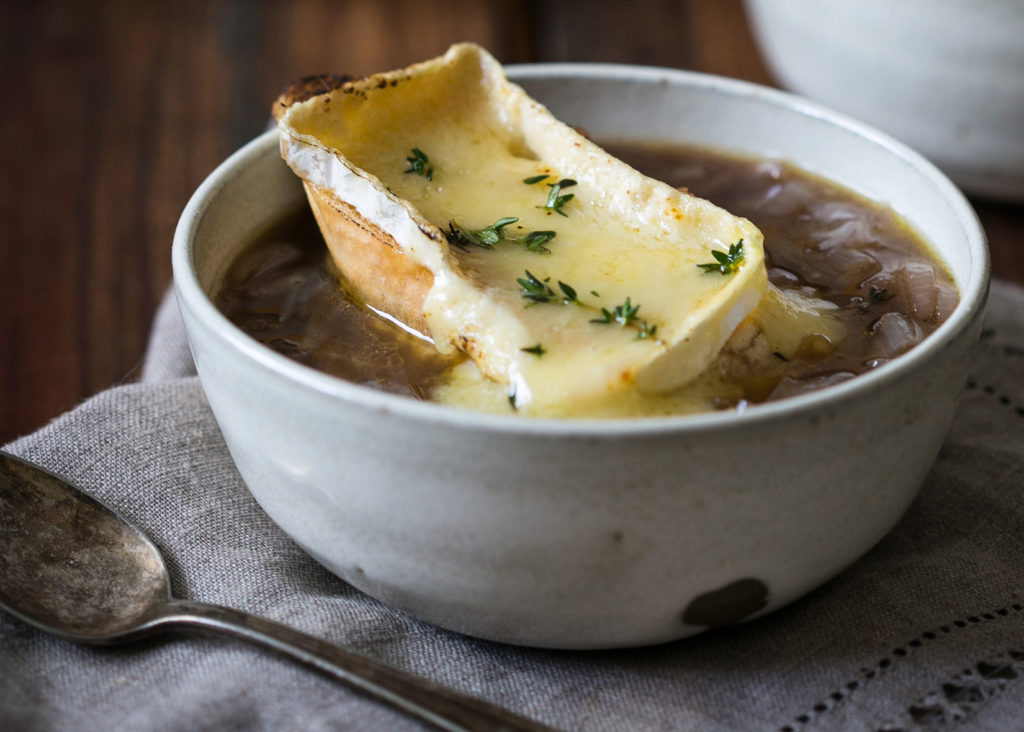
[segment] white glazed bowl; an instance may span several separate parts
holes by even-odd
[[[264,134],[228,159],[198,189],[181,217],[172,250],[176,289],[201,381],[236,464],[253,494],[271,517],[318,561],[364,592],[428,621],[472,635],[520,644],[569,648],[615,647],[663,642],[768,612],[799,597],[852,563],[892,528],[920,487],[946,433],[979,330],[988,277],[987,249],[975,216],[955,187],[923,158],[878,133],[790,95],[749,84],[685,72],[620,66],[542,65],[512,68],[512,76],[563,119],[586,128],[597,139],[682,141],[754,154],[777,154],[891,205],[919,229],[954,273],[963,301],[944,325],[918,348],[869,374],[817,393],[730,413],[625,421],[527,419],[472,413],[384,394],[311,370],[260,345],[229,323],[210,302],[230,261],[256,233],[303,199],[298,181],[279,159],[276,131]]]
[[[864,120],[924,153],[968,192],[1024,203],[1024,4],[1019,0],[745,0],[751,26],[763,54],[780,83],[798,93]]]

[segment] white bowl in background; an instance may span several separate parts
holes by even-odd
[[[926,155],[968,192],[1024,203],[1024,2],[1013,0],[745,0],[751,27],[762,54],[779,82],[790,90],[871,123]]]
[[[265,511],[318,561],[359,589],[417,617],[463,633],[507,642],[561,648],[598,648],[658,643],[697,633],[710,626],[752,618],[792,601],[851,564],[892,528],[920,488],[948,429],[979,330],[989,273],[985,240],[973,212],[954,185],[919,155],[869,128],[791,95],[741,82],[685,72],[639,67],[567,64],[512,67],[509,74],[565,121],[586,128],[596,139],[673,141],[783,158],[890,205],[920,231],[955,276],[963,300],[944,324],[919,347],[868,374],[815,393],[735,412],[627,421],[525,419],[468,412],[382,393],[317,372],[271,351],[233,326],[210,301],[231,261],[258,232],[304,199],[299,182],[279,157],[277,132],[267,132],[229,158],[198,188],[182,215],[172,247],[176,291],[202,383],[240,473]]]

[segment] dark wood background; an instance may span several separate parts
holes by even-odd
[[[505,63],[540,61],[598,61],[640,63],[697,70],[771,84],[750,36],[740,0],[631,0],[627,2],[585,2],[581,0],[295,0],[205,0],[162,2],[131,0],[37,0],[33,2],[0,2],[0,95],[6,105],[0,121],[3,156],[0,207],[0,443],[38,427],[95,392],[137,377],[155,307],[171,281],[169,250],[176,219],[192,191],[219,161],[265,128],[270,102],[288,80],[316,72],[371,73],[435,56],[458,39],[480,42]],[[1024,207],[975,202],[993,246],[994,275],[1024,284]]]

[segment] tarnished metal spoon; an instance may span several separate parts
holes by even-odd
[[[31,463],[0,451],[0,607],[42,630],[73,641],[94,644],[115,644],[163,631],[191,628],[217,632],[248,640],[312,666],[373,697],[437,727],[450,730],[548,730],[552,729],[487,703],[385,665],[289,627],[233,609],[171,598],[168,573],[159,552],[149,539],[115,513],[68,482]]]

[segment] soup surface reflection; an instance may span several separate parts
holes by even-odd
[[[790,396],[843,381],[879,366],[920,342],[947,317],[959,300],[951,278],[919,238],[895,214],[840,187],[775,160],[753,160],[700,149],[607,145],[608,150],[648,175],[686,189],[754,222],[764,233],[769,280],[780,289],[796,289],[835,304],[847,336],[840,343],[811,343],[795,358],[744,368],[726,353],[699,381],[678,394],[649,399],[624,414],[661,414],[736,407]],[[452,396],[453,385],[464,381],[469,368],[462,357],[441,355],[428,343],[353,300],[341,285],[311,213],[304,207],[288,215],[246,248],[231,266],[216,302],[224,314],[250,336],[292,359],[347,380],[418,399],[434,399],[496,411],[513,411],[497,384],[483,398]]]

